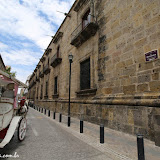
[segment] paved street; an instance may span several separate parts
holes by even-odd
[[[27,124],[28,124],[26,137],[24,141],[20,143],[17,139],[17,133],[12,140],[5,148],[0,150],[1,155],[8,154],[6,155],[10,154],[14,155],[16,151],[19,156],[20,157],[16,159],[25,160],[79,160],[83,159],[100,160],[110,160],[111,158],[105,154],[82,141],[66,131],[57,124],[50,118],[48,118],[42,114],[36,111],[31,108],[27,116]],[[15,159],[16,158],[9,158],[7,159]]]
[[[99,126],[88,122],[84,122],[84,133],[82,134],[79,133],[79,120],[75,118],[71,117],[71,127],[67,127],[67,116],[62,115],[62,123],[59,123],[59,113],[56,114],[56,120],[53,120],[53,112],[51,112],[51,117],[47,117],[48,113],[47,110],[46,115],[37,111],[32,108],[31,107],[27,116],[27,121],[28,125],[26,137],[24,141],[20,143],[17,139],[17,133],[15,135],[10,144],[9,144],[2,150],[0,150],[1,155],[8,154],[14,155],[15,153],[19,155],[19,160],[39,160],[43,159],[50,160],[50,159],[57,160],[93,160],[137,160],[137,149],[136,136],[131,135],[127,134],[107,128],[105,128],[105,143],[100,145],[99,140]],[[145,150],[145,160],[160,160],[160,147],[155,146],[154,143],[144,138]],[[11,159],[16,159],[14,158],[8,158]]]

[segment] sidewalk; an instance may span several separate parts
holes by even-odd
[[[83,132],[85,133],[80,133],[80,128],[79,130],[80,122],[78,119],[74,118],[71,117],[71,125],[69,128],[67,125],[67,116],[62,115],[62,121],[60,124],[59,119],[59,113],[56,113],[56,119],[52,121],[63,128],[64,129],[68,132],[72,134],[86,143],[97,149],[103,153],[110,156],[113,160],[137,160],[137,140],[136,136],[131,135],[127,134],[117,131],[107,128],[104,129],[105,135],[104,134],[105,137],[104,144],[100,144],[99,136],[99,132],[100,128],[99,125],[94,124],[84,121],[84,125]],[[155,146],[154,142],[144,139],[145,159],[146,160],[160,160],[160,147]],[[51,110],[50,119],[53,119],[53,113]],[[48,116],[48,112],[47,110],[46,116]]]

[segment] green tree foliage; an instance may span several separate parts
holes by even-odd
[[[9,67],[6,67],[6,71],[5,72],[14,77],[16,77],[16,72],[11,72],[11,66],[7,66]]]

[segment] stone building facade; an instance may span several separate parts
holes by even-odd
[[[71,115],[98,124],[103,123],[107,127],[131,134],[136,134],[141,133],[150,140],[155,141],[156,145],[160,145],[160,57],[160,1],[158,0],[76,0],[66,17],[53,38],[34,71],[29,81],[29,97],[34,100],[35,104],[67,115],[68,107],[69,77],[69,64],[68,55],[72,52],[73,58],[71,80]]]

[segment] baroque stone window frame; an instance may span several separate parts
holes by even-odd
[[[91,63],[90,56],[89,58],[84,60],[85,61],[80,62],[80,90],[84,90],[92,88],[91,87],[91,65],[90,61]],[[85,72],[86,73],[87,71],[87,76],[84,77],[83,73]]]
[[[77,92],[76,90],[77,97],[87,96],[91,96],[95,95],[97,90],[94,85],[94,70],[93,72],[94,67],[93,60],[93,55],[91,51],[90,53],[86,54],[86,55],[79,59],[79,71],[77,73],[78,78],[77,76],[77,78],[79,81],[76,82],[78,82],[77,85]],[[80,90],[80,69],[80,63],[90,58],[90,89]]]

